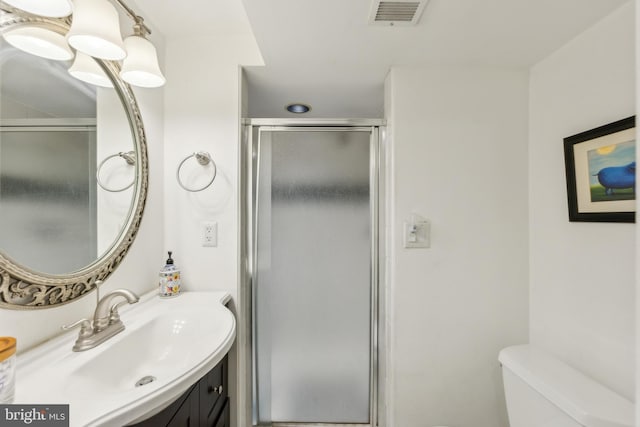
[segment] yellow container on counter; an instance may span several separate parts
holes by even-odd
[[[0,337],[0,404],[8,404],[13,403],[15,386],[15,365],[16,339],[12,337]]]

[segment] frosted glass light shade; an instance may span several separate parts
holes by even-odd
[[[112,82],[97,62],[89,56],[80,52],[76,52],[76,57],[72,65],[69,69],[68,72],[74,77],[85,82],[98,86],[112,88],[113,84]]]
[[[159,67],[156,49],[152,43],[143,37],[134,35],[126,38],[124,42],[127,52],[127,56],[124,60],[120,74],[123,80],[130,84],[135,86],[151,88],[163,86],[167,82]]]
[[[118,12],[108,0],[75,0],[75,6],[72,24],[67,36],[68,43],[77,50],[94,57],[110,60],[120,60],[126,58],[126,53],[120,31]]]
[[[73,58],[74,52],[70,49],[64,36],[55,32],[41,27],[25,25],[4,32],[3,36],[9,44],[21,50],[34,55],[54,60],[69,60]]]
[[[6,3],[14,7],[30,13],[48,17],[58,18],[67,16],[71,14],[73,10],[73,6],[70,0],[2,0]]]

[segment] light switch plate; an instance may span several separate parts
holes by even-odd
[[[430,248],[430,222],[427,220],[420,220],[413,222],[404,222],[403,227],[403,239],[405,248]]]

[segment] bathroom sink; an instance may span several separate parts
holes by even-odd
[[[15,404],[69,404],[70,426],[108,426],[129,424],[148,418],[166,407],[223,359],[232,344],[235,336],[235,320],[232,314],[224,305],[229,299],[229,294],[222,292],[186,292],[175,298],[159,299],[154,292],[143,297],[139,303],[121,309],[121,318],[125,325],[125,330],[97,347],[83,352],[71,352],[78,332],[65,334],[18,356]]]

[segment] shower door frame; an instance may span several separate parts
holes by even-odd
[[[242,319],[239,325],[238,341],[239,351],[238,418],[239,426],[280,427],[316,426],[333,427],[377,427],[381,418],[381,399],[384,395],[384,386],[381,382],[381,373],[384,368],[381,358],[380,342],[384,339],[383,317],[384,303],[380,290],[383,275],[381,275],[380,253],[384,243],[384,212],[383,203],[384,197],[383,140],[385,121],[381,119],[248,119],[244,122],[241,152],[240,182],[242,193],[240,204],[241,215],[240,240],[241,261],[239,302]],[[370,323],[369,423],[349,424],[325,423],[284,423],[256,424],[258,414],[256,380],[253,376],[255,369],[254,309],[255,305],[252,283],[256,260],[255,253],[257,230],[254,218],[256,199],[254,160],[259,141],[260,130],[273,131],[325,131],[370,131],[369,194],[371,252],[370,278],[371,282]]]

